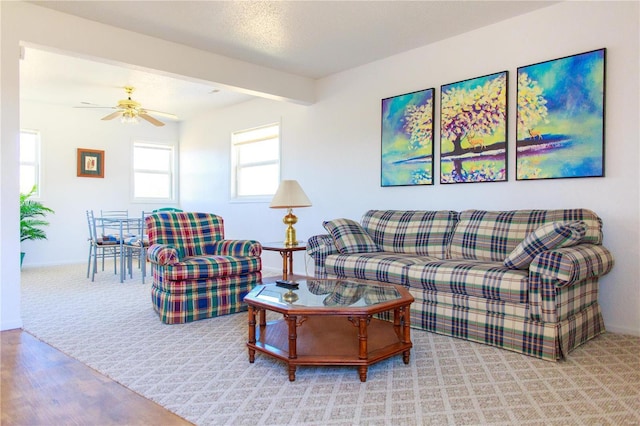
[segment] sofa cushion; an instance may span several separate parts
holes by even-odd
[[[339,252],[343,254],[379,252],[380,250],[372,239],[358,222],[348,219],[335,219],[335,220],[323,222],[324,228],[330,233]]]
[[[513,269],[527,269],[535,257],[541,252],[557,248],[568,247],[572,246],[578,243],[583,239],[587,229],[586,223],[581,221],[567,222],[553,222],[542,226],[527,236],[507,257],[503,262],[506,267]]]
[[[565,209],[563,210],[529,210],[497,211],[469,210],[461,212],[459,220],[451,240],[451,258],[458,259],[468,259],[501,262],[531,233],[541,226],[553,222],[560,222],[583,221],[588,228],[582,242],[594,244],[602,244],[602,221],[595,213],[587,209]]]
[[[433,257],[443,259],[449,257],[449,243],[457,222],[458,213],[451,211],[411,211],[389,210],[370,210],[363,215],[362,222],[363,226],[379,248],[385,252],[402,253]]]
[[[164,280],[171,281],[192,280],[218,278],[232,276],[243,275],[261,271],[261,259],[258,257],[243,257],[221,256],[212,255],[210,256],[199,256],[183,258],[180,262],[171,264],[165,266]]]
[[[469,296],[512,303],[527,303],[528,291],[528,271],[509,269],[498,262],[494,262],[463,260],[443,260],[410,265],[407,271],[408,285],[412,288]]]
[[[438,259],[418,256],[385,252],[380,252],[376,253],[344,254],[334,254],[327,256],[325,263],[325,269],[327,274],[340,277],[354,278],[384,282],[396,284],[407,285],[407,268],[411,265],[418,263],[419,265],[429,261]]]

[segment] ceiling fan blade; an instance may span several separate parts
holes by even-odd
[[[88,109],[117,109],[117,107],[99,106],[73,106],[73,108]]]
[[[102,118],[101,120],[111,120],[120,116],[121,114],[122,116],[122,111],[116,111]]]
[[[140,113],[139,116],[140,117],[145,120],[156,126],[160,127],[165,125],[164,123],[156,119],[145,113]]]
[[[177,120],[178,118],[178,116],[173,114],[159,111],[147,109],[143,110],[147,113],[150,113],[171,119],[173,119]]]

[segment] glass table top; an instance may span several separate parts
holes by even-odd
[[[392,285],[379,285],[375,283],[365,283],[349,280],[306,279],[297,281],[299,285],[297,289],[290,289],[271,284],[262,285],[253,290],[250,294],[255,300],[271,303],[309,307],[365,307],[395,300],[402,297],[398,290]]]

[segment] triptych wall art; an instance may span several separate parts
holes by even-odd
[[[517,109],[516,174],[517,180],[587,177],[604,177],[604,121],[605,89],[605,48],[594,51],[518,68]]]
[[[526,180],[604,176],[604,140],[605,48],[517,68],[516,155],[516,180]],[[442,85],[440,96],[440,184],[507,181],[508,130],[508,70],[454,83]],[[381,186],[433,185],[436,173],[434,169],[434,105],[435,89],[431,88],[388,98],[382,100],[381,135]]]
[[[435,88],[424,90],[388,98],[382,100],[382,118],[381,159],[382,163],[381,182],[382,186],[427,185],[433,184],[434,101]]]
[[[503,181],[507,178],[506,169],[507,165],[506,156],[508,71],[441,86],[440,169],[440,183],[482,182]]]

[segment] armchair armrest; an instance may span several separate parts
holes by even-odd
[[[262,246],[258,241],[250,240],[220,240],[206,246],[204,251],[209,255],[236,256],[241,257],[259,257],[262,252]]]
[[[530,274],[538,274],[547,279],[555,279],[561,282],[556,287],[563,287],[572,283],[581,281],[588,278],[601,276],[607,274],[612,268],[614,264],[613,256],[610,251],[601,245],[587,244],[580,244],[570,247],[546,251],[538,255],[531,264],[529,270]]]
[[[179,249],[175,248],[175,247],[163,244],[153,244],[148,248],[147,253],[147,258],[150,262],[155,263],[159,265],[169,265],[174,264],[180,262],[181,255]]]

